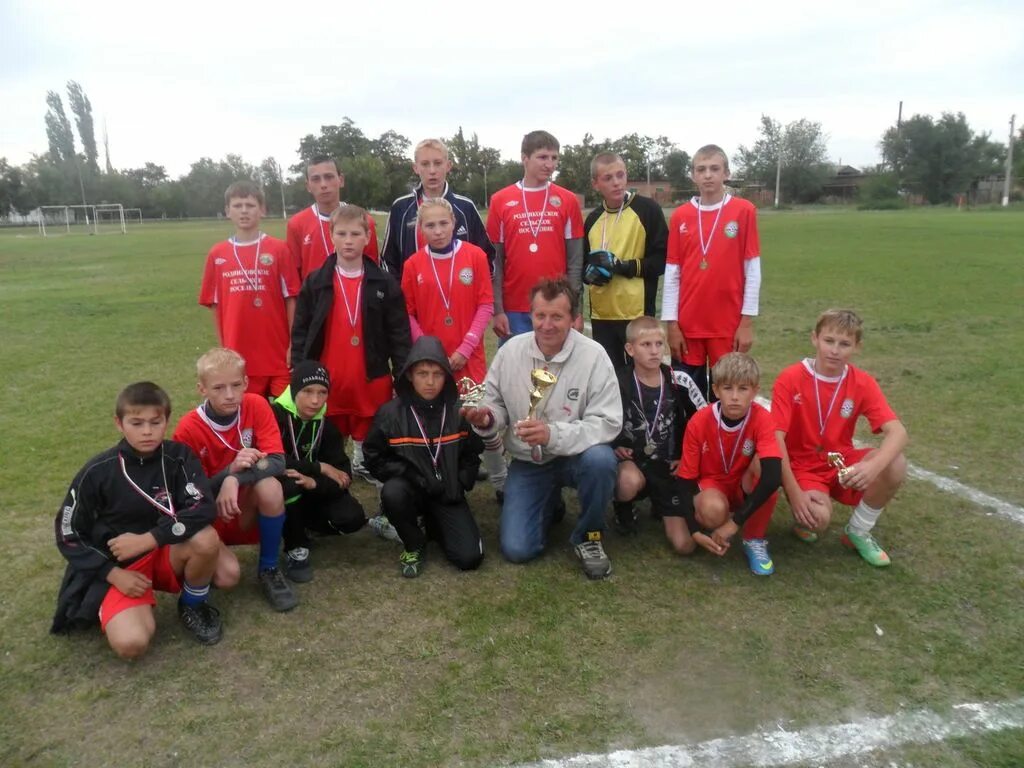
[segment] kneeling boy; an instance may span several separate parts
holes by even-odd
[[[870,533],[885,506],[905,480],[907,466],[903,452],[909,440],[906,429],[889,406],[875,378],[848,363],[861,344],[862,319],[851,310],[831,309],[819,316],[811,340],[816,352],[815,358],[808,358],[785,369],[774,384],[772,413],[783,458],[783,485],[797,524],[793,532],[804,541],[813,542],[830,524],[833,499],[854,508],[841,540],[844,545],[857,551],[864,560],[878,568],[890,565],[890,558]],[[878,448],[855,448],[852,442],[857,420],[863,413],[873,432],[884,435]],[[840,454],[842,463],[830,463],[830,454]]]
[[[305,360],[294,366],[289,387],[271,403],[284,446],[286,470],[278,479],[283,487],[286,504],[286,518],[283,533],[285,554],[284,573],[293,582],[302,583],[312,581],[308,529],[324,535],[355,533],[367,522],[363,508],[348,490],[351,480],[351,466],[344,450],[344,440],[337,428],[325,418],[330,379],[327,370],[314,360]]]
[[[198,388],[205,401],[180,419],[173,438],[187,444],[198,455],[216,496],[217,519],[214,524],[224,545],[259,544],[258,580],[271,607],[278,611],[292,610],[299,602],[277,565],[284,521],[284,499],[281,485],[276,478],[285,471],[283,447],[271,407],[263,397],[246,392],[247,382],[244,359],[234,350],[215,347],[197,360]],[[223,546],[215,580],[218,586],[238,583],[240,568],[236,556]]]
[[[767,546],[766,533],[775,507],[781,474],[781,458],[774,435],[771,414],[754,400],[759,388],[760,370],[754,359],[744,353],[732,352],[721,357],[712,369],[713,390],[718,402],[698,412],[687,426],[683,444],[683,456],[677,474],[682,479],[683,518],[665,519],[666,532],[676,550],[683,554],[693,552],[695,542],[720,557],[728,551],[732,538],[742,527],[744,552],[751,572],[760,576],[769,576],[775,571]]]
[[[449,561],[462,570],[477,569],[483,558],[483,546],[479,530],[464,496],[475,485],[483,443],[461,415],[457,389],[444,349],[437,337],[421,336],[413,345],[404,368],[396,380],[396,397],[380,408],[364,444],[366,466],[383,485],[381,492],[382,510],[397,531],[405,547],[400,559],[402,574],[407,577],[418,576],[423,566],[427,536],[416,521],[423,515],[428,530],[440,543]]]
[[[166,391],[151,382],[140,382],[127,386],[117,397],[115,423],[124,438],[115,446],[89,460],[74,479],[55,522],[56,544],[68,563],[60,590],[57,611],[50,631],[56,633],[99,623],[112,649],[123,658],[136,658],[145,653],[155,633],[154,590],[181,594],[177,610],[184,626],[201,644],[215,644],[221,639],[222,625],[218,611],[206,602],[221,548],[216,531],[210,526],[215,516],[213,497],[199,461],[188,447],[165,439],[171,407]]]

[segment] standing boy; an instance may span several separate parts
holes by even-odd
[[[422,516],[428,530],[436,537],[450,562],[462,570],[476,570],[483,558],[483,546],[479,530],[464,495],[475,485],[483,443],[459,413],[459,396],[446,353],[439,340],[431,336],[421,336],[413,345],[404,368],[396,378],[396,397],[380,408],[364,445],[366,466],[384,484],[381,493],[382,512],[396,528],[404,546],[400,561],[402,575],[411,578],[419,575],[424,563],[426,537],[417,520]]]
[[[533,327],[530,317],[531,289],[543,278],[567,277],[578,302],[581,285],[583,234],[583,223],[578,201],[574,193],[550,181],[558,165],[559,141],[547,131],[534,131],[525,135],[522,144],[523,180],[497,191],[491,198],[487,223],[487,233],[495,248],[494,273],[494,331],[501,341],[513,335],[531,331]],[[574,319],[574,329],[583,331],[582,315]]]
[[[307,189],[314,198],[314,204],[291,217],[288,222],[286,240],[301,281],[321,266],[332,252],[330,225],[331,214],[348,203],[341,202],[340,194],[345,182],[344,174],[340,172],[336,161],[331,157],[320,155],[312,158],[307,166]],[[375,262],[379,261],[375,222],[372,216],[364,212],[368,234],[363,253]]]
[[[293,368],[290,386],[271,403],[284,448],[286,470],[278,479],[283,487],[286,506],[286,516],[283,533],[285,554],[284,573],[292,582],[303,583],[313,580],[308,530],[324,535],[355,533],[366,523],[363,507],[348,491],[351,480],[351,466],[344,450],[344,439],[335,426],[325,418],[327,400],[331,383],[327,370],[314,360],[303,360]]]
[[[678,516],[665,518],[665,531],[674,548],[682,555],[693,551],[695,542],[714,554],[724,556],[728,550],[733,536],[741,529],[743,549],[752,574],[769,577],[774,571],[765,536],[776,504],[781,475],[781,462],[770,413],[754,400],[759,390],[760,370],[753,357],[734,351],[720,358],[713,368],[714,392],[719,401],[699,411],[687,425],[683,445],[683,455],[677,474],[682,479],[679,490],[682,502]]]
[[[173,438],[186,444],[197,454],[216,496],[217,519],[214,524],[224,545],[259,544],[258,581],[269,604],[275,611],[289,611],[299,603],[278,566],[285,509],[281,485],[276,478],[285,471],[283,448],[273,413],[266,398],[246,392],[245,361],[236,351],[215,347],[197,360],[198,389],[205,401],[180,419]],[[230,550],[223,546],[215,581],[237,583],[240,570],[238,560]]]
[[[251,180],[232,183],[225,192],[226,214],[236,227],[233,237],[214,246],[208,254],[199,296],[199,304],[211,308],[221,346],[237,350],[249,362],[249,393],[265,396],[280,394],[288,384],[290,357],[289,347],[295,300],[300,284],[286,244],[282,241],[260,232],[260,222],[266,212],[263,192]]]
[[[211,490],[196,456],[183,444],[164,440],[171,408],[169,396],[158,386],[148,381],[128,385],[117,397],[115,423],[124,438],[114,447],[90,459],[74,479],[55,522],[56,545],[68,563],[60,589],[57,611],[50,631],[56,633],[99,623],[112,649],[124,659],[137,658],[146,652],[155,633],[154,591],[181,592],[177,610],[184,626],[201,644],[215,644],[222,638],[220,613],[206,602],[222,546],[211,524],[216,514]]]
[[[588,215],[584,223],[586,255],[583,280],[588,285],[593,339],[605,348],[617,370],[629,362],[624,352],[627,324],[642,316],[654,316],[659,277],[665,272],[667,229],[663,212],[653,199],[629,192],[625,163],[618,154],[600,152],[591,162],[592,185],[601,194],[602,204]]]
[[[415,146],[413,170],[421,182],[410,194],[395,199],[390,209],[381,255],[381,264],[401,284],[404,264],[414,253],[426,244],[417,220],[420,207],[425,199],[444,198],[452,206],[455,222],[453,234],[456,239],[468,242],[483,250],[487,257],[489,272],[494,258],[494,248],[487,236],[482,220],[474,202],[467,197],[453,193],[446,180],[452,166],[446,145],[438,139],[425,139]]]
[[[761,277],[760,252],[755,209],[751,202],[726,194],[725,183],[729,177],[728,158],[718,145],[706,145],[698,150],[692,161],[692,178],[700,193],[677,209],[671,216],[662,304],[662,320],[666,322],[669,347],[676,367],[686,371],[708,393],[708,371],[728,351],[748,352],[754,342],[753,319],[758,313]]]
[[[631,362],[617,372],[623,415],[623,429],[613,445],[618,462],[614,515],[617,531],[625,535],[638,533],[638,519],[632,503],[634,499],[649,495],[653,514],[660,518],[673,514],[673,508],[678,507],[680,498],[674,477],[681,453],[682,437],[687,423],[694,413],[707,404],[697,388],[687,375],[662,363],[665,345],[664,329],[653,316],[642,316],[628,323],[625,330],[625,352]]]
[[[875,378],[848,363],[861,344],[863,323],[855,311],[831,308],[820,315],[810,338],[816,355],[786,368],[774,382],[772,413],[783,457],[782,482],[797,524],[793,532],[804,541],[813,542],[828,528],[832,513],[831,498],[854,508],[841,540],[844,545],[856,550],[865,561],[877,567],[889,566],[891,560],[871,534],[881,512],[905,480],[907,466],[903,452],[908,442],[907,430],[889,406]],[[884,436],[878,448],[854,448],[853,441],[857,418],[864,414],[873,432]],[[830,460],[832,453],[840,454],[842,461],[837,464]]]

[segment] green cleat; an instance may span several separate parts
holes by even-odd
[[[870,533],[862,535],[851,531],[847,524],[841,537],[841,543],[848,548],[855,549],[862,558],[871,565],[877,567],[886,567],[890,565],[891,561],[888,555],[875,540]]]

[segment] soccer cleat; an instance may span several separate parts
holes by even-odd
[[[625,536],[636,535],[639,531],[639,521],[635,510],[631,502],[613,502],[613,509],[614,523],[618,534]]]
[[[886,567],[890,565],[891,561],[888,555],[875,540],[870,533],[860,534],[853,532],[847,524],[841,537],[841,543],[848,548],[856,550],[865,561],[876,567]]]
[[[268,602],[275,611],[284,612],[291,610],[298,605],[298,600],[279,568],[275,567],[259,572],[258,579]]]
[[[222,639],[222,622],[219,611],[209,603],[205,601],[196,605],[186,605],[182,602],[178,602],[178,612],[180,620],[185,629],[194,636],[199,643],[205,645],[214,645]]]
[[[409,551],[403,551],[400,557],[401,576],[408,578],[414,578],[418,576],[423,568],[425,560],[424,549]]]
[[[752,573],[759,576],[768,576],[774,573],[774,566],[769,552],[767,539],[744,539],[742,542],[744,552],[747,558],[749,567]]]
[[[592,531],[587,533],[587,540],[575,546],[574,551],[581,564],[583,571],[589,579],[596,580],[608,577],[612,571],[612,564],[603,549],[601,531]]]
[[[816,532],[799,524],[794,524],[791,530],[794,536],[803,542],[811,544],[817,542],[819,537]]]
[[[368,526],[374,534],[380,538],[390,541],[400,542],[401,539],[397,531],[385,515],[379,514],[368,519]]]
[[[288,551],[285,556],[282,565],[282,569],[286,577],[291,581],[297,583],[307,583],[313,580],[313,570],[308,548],[299,547]]]

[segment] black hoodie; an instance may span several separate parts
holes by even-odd
[[[363,446],[365,464],[373,476],[383,482],[395,477],[404,477],[430,496],[449,503],[459,502],[475,483],[483,447],[482,441],[459,414],[459,400],[455,380],[441,342],[434,336],[422,336],[412,346],[405,365],[396,377],[395,387],[397,396],[379,409]],[[408,374],[422,360],[437,363],[445,371],[445,380],[441,393],[432,400],[425,400],[415,393]],[[431,456],[439,438],[442,444],[437,462],[437,478]],[[414,408],[422,426],[422,433],[413,414]]]

